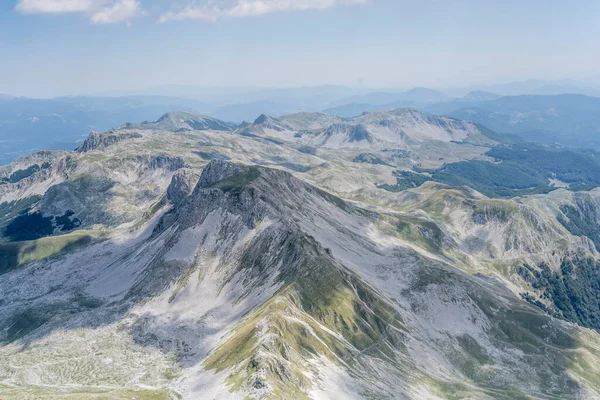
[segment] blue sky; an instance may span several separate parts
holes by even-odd
[[[0,4],[0,93],[31,96],[100,93],[104,91],[135,89],[162,85],[290,87],[325,84],[339,84],[351,86],[407,88],[417,86],[446,87],[534,78],[547,79],[600,79],[600,49],[597,44],[600,33],[600,1],[519,0],[494,1],[490,0],[2,0]]]

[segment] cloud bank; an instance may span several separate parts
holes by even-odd
[[[187,4],[163,13],[159,18],[159,22],[177,21],[189,19],[208,20],[216,20],[224,18],[240,18],[275,13],[297,11],[326,9],[341,5],[348,5],[364,3],[370,0],[200,0],[189,0]],[[107,24],[128,21],[132,18],[144,14],[141,0],[18,0],[15,9],[24,14],[56,14],[77,13],[84,14],[93,24]]]
[[[238,18],[256,16],[271,13],[297,11],[316,9],[326,9],[341,5],[347,5],[364,3],[369,0],[231,0],[229,1],[223,1],[215,4],[211,1],[198,5],[188,5],[178,10],[170,11],[160,16],[159,22],[175,21],[188,19],[215,20],[222,18]]]
[[[25,14],[52,14],[81,13],[87,16],[92,23],[99,24],[107,24],[127,21],[136,16],[142,14],[142,7],[139,0],[18,0],[15,10]]]

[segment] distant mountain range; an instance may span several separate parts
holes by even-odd
[[[571,79],[553,80],[527,79],[529,80],[509,82],[500,84],[482,85],[444,90],[450,97],[461,97],[472,91],[486,91],[496,93],[502,96],[529,95],[527,94],[542,95],[571,94],[580,94],[592,96],[600,96],[600,87],[598,84],[579,81]]]
[[[500,133],[517,135],[528,141],[543,143],[553,143],[567,146],[600,149],[600,98],[574,94],[548,95],[500,96],[485,92],[472,92],[462,98],[433,103],[402,102],[376,105],[374,104],[352,103],[327,109],[324,111],[344,118],[350,118],[364,113],[400,107],[409,107],[438,115],[449,116],[457,119],[474,121]]]
[[[380,105],[403,102],[408,103],[435,103],[448,100],[450,98],[445,94],[438,91],[426,88],[415,88],[405,92],[373,92],[357,96],[350,98],[353,102],[370,104],[375,105]]]
[[[434,104],[423,108],[435,114],[446,115],[460,119],[468,119],[484,125],[497,132],[509,134],[515,134],[526,140],[541,143],[556,143],[564,146],[600,149],[600,98],[580,95],[566,95],[536,96],[532,95],[522,96],[506,96],[491,101],[473,102],[462,105],[458,102]]]
[[[438,115],[470,120],[486,126],[499,133],[519,135],[526,140],[599,149],[600,143],[596,138],[598,131],[598,99],[590,96],[567,94],[554,95],[549,93],[564,91],[594,93],[594,89],[573,81],[560,81],[554,82],[532,80],[501,85],[475,88],[459,97],[450,96],[457,91],[443,92],[421,87],[406,91],[393,89],[382,90],[358,89],[331,85],[284,89],[230,88],[201,88],[170,86],[147,90],[144,95],[113,97],[65,97],[42,100],[0,95],[0,164],[5,164],[29,152],[45,149],[74,149],[92,131],[104,131],[127,122],[154,121],[158,116],[174,110],[203,114],[233,124],[252,121],[262,113],[275,117],[301,112],[321,111],[345,119],[356,117],[364,113],[399,108],[412,108]],[[535,95],[501,96],[512,92],[536,93]],[[178,94],[185,97],[164,96],[159,93]]]

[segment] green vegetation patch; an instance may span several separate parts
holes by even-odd
[[[95,236],[89,232],[80,231],[64,235],[42,238],[37,240],[29,241],[5,243],[0,243],[0,275],[27,263],[44,259],[77,249],[91,243]]]
[[[405,329],[395,308],[365,283],[348,271],[335,264],[328,254],[311,238],[302,234],[290,233],[276,243],[260,238],[255,239],[243,256],[241,268],[246,276],[245,283],[254,285],[273,273],[273,268],[280,265],[278,279],[282,286],[274,296],[248,316],[233,332],[206,360],[204,367],[218,371],[231,370],[227,381],[233,392],[248,388],[260,389],[268,386],[273,390],[264,398],[307,398],[312,385],[308,374],[308,362],[311,358],[324,356],[335,361],[344,360],[351,363],[354,355],[360,352],[376,357],[393,357],[395,351],[404,351]],[[275,245],[279,250],[274,260],[267,248]]]
[[[259,167],[253,166],[243,167],[242,171],[222,180],[215,183],[207,187],[210,188],[216,188],[220,189],[224,192],[238,192],[247,186],[261,175]]]
[[[307,352],[326,354],[327,346],[319,336],[331,336],[314,324],[305,324],[300,320],[290,319],[289,316],[297,314],[297,310],[288,301],[287,291],[283,290],[279,295],[271,299],[248,317],[233,333],[230,337],[209,356],[203,364],[207,369],[219,372],[227,369],[232,371],[226,380],[232,392],[251,388],[257,390],[268,388],[272,390],[261,398],[272,399],[290,398],[299,399],[309,399],[308,392],[312,387],[310,379],[302,369],[306,364],[301,356]],[[315,329],[320,333],[318,337],[315,333]]]
[[[399,170],[392,173],[396,177],[397,183],[394,185],[385,184],[381,185],[378,185],[378,187],[387,191],[394,192],[399,192],[407,189],[419,187],[424,183],[432,179],[428,176],[409,171],[403,171]]]
[[[358,163],[365,163],[369,164],[380,165],[391,166],[391,165],[383,160],[375,154],[369,153],[361,153],[352,160],[353,162]]]
[[[584,198],[578,197],[580,198],[576,198],[576,205],[574,206],[566,204],[559,207],[564,216],[560,214],[557,218],[560,223],[575,236],[584,236],[589,238],[595,245],[597,250],[600,251],[600,220],[600,210],[597,208],[592,206],[592,202],[586,202]],[[587,200],[591,200],[589,196]]]
[[[427,250],[434,253],[442,254],[447,240],[444,233],[437,224],[431,221],[421,220],[415,218],[403,217],[391,222],[395,229],[395,234],[402,239],[415,243]]]
[[[524,299],[550,313],[554,316],[593,329],[600,330],[600,263],[594,259],[574,257],[563,260],[559,271],[554,271],[546,265],[542,264],[535,268],[525,264],[517,269],[517,273],[530,284],[533,289],[541,296],[545,303],[529,294],[521,295]]]
[[[514,144],[492,148],[485,154],[496,161],[472,160],[446,164],[437,170],[421,170],[416,168],[414,172],[396,171],[397,185],[383,185],[379,188],[395,192],[422,185],[426,181],[433,181],[453,186],[468,186],[490,197],[511,197],[535,194],[545,194],[557,188],[549,185],[550,179],[556,179],[569,184],[575,189],[592,188],[600,184],[600,158],[594,151],[570,149],[532,144]],[[429,176],[422,173],[427,172]]]
[[[591,150],[584,150],[547,146],[543,146],[532,144],[517,145],[502,147],[497,147],[490,150],[485,154],[500,162],[512,165],[528,167],[536,171],[542,176],[546,178],[555,178],[566,183],[579,184],[600,184],[600,169],[599,154]]]
[[[489,186],[500,189],[527,189],[547,184],[547,180],[535,170],[525,165],[497,164],[486,161],[475,160],[460,162],[448,164],[433,173],[434,180],[454,186],[459,186],[464,183],[474,182],[479,186]]]

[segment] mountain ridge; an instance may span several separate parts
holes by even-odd
[[[299,398],[328,398],[339,394],[359,398],[437,398],[594,397],[600,393],[597,365],[600,335],[581,326],[594,327],[596,319],[583,317],[593,306],[587,275],[598,258],[592,221],[582,218],[583,210],[600,210],[600,192],[557,189],[547,194],[491,199],[471,189],[429,182],[394,193],[378,186],[396,181],[396,171],[423,162],[431,145],[454,149],[459,160],[472,160],[491,148],[508,151],[500,142],[465,143],[464,134],[485,135],[473,124],[432,116],[413,110],[395,110],[365,115],[350,123],[322,114],[298,114],[279,119],[262,116],[254,128],[272,124],[286,128],[281,131],[245,131],[251,124],[232,131],[160,129],[150,126],[123,126],[92,136],[84,151],[40,153],[0,169],[0,176],[21,180],[0,185],[0,203],[13,217],[50,228],[46,237],[22,241],[11,240],[2,229],[0,322],[10,329],[0,331],[0,356],[7,361],[0,382],[5,397],[67,394],[74,385],[83,398],[109,393],[118,400],[138,396],[195,398],[201,394],[219,398],[280,398],[290,393]],[[352,137],[367,144],[383,128],[397,133],[418,121],[421,130],[407,132],[422,144],[409,151],[400,149],[401,142],[388,141],[388,149],[309,147],[302,137],[318,137],[332,127],[354,129]],[[560,296],[580,293],[583,300],[573,309],[565,308]],[[553,273],[571,282],[554,295]],[[441,167],[435,152],[429,157]],[[582,260],[567,260],[576,253]]]

